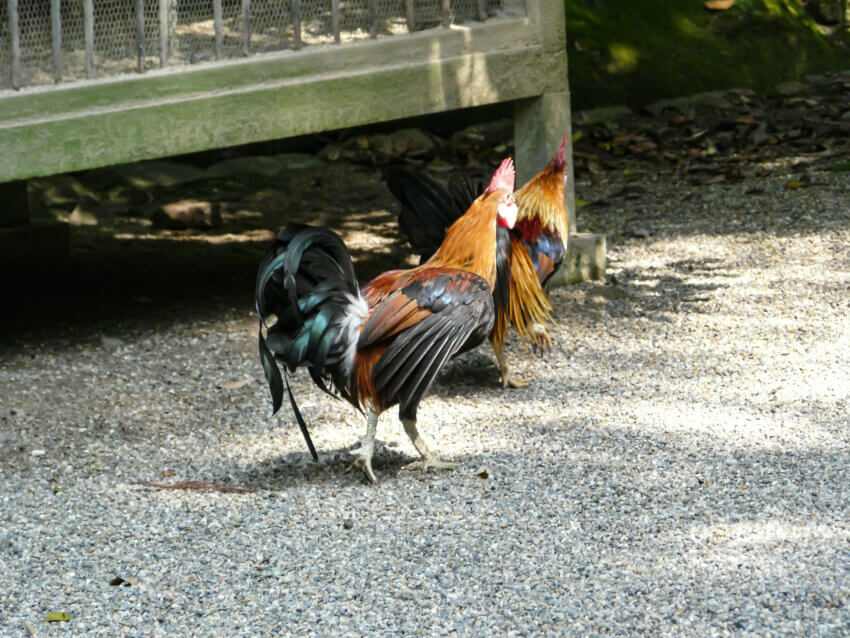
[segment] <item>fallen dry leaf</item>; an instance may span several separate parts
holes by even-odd
[[[243,387],[249,383],[251,379],[241,379],[243,380],[229,382],[222,385],[222,389],[227,390],[232,390],[237,389]]]
[[[644,141],[639,143],[629,146],[629,150],[636,154],[639,154],[647,151],[656,149],[657,145],[651,141]]]
[[[796,190],[803,187],[807,186],[806,182],[796,181],[790,181],[785,184],[785,190]]]
[[[709,0],[705,2],[705,7],[710,10],[715,11],[724,11],[730,9],[734,4],[736,0]]]
[[[200,481],[184,481],[172,484],[161,483],[150,481],[144,481],[137,484],[157,489],[187,490],[204,491],[208,492],[213,491],[228,493],[255,493],[256,489],[223,486],[212,483]]]

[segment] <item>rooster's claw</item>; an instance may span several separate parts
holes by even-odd
[[[526,387],[530,384],[528,380],[513,374],[509,374],[502,377],[502,382],[503,388],[509,388],[518,389]]]

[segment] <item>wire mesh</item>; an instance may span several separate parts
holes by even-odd
[[[137,42],[136,21],[136,3],[131,0],[102,0],[94,4],[94,63],[96,75],[111,75],[138,71],[140,45],[143,52],[142,59],[145,70],[158,67],[160,50],[159,25],[159,0],[143,0],[144,43]]]
[[[293,0],[93,0],[91,77],[102,77],[144,71],[165,66],[189,65],[295,48]],[[18,0],[21,70],[21,87],[50,84],[56,81],[51,20],[51,3],[47,0]],[[341,42],[397,35],[408,32],[408,0],[339,0],[339,29]],[[84,80],[90,77],[87,67],[85,0],[60,0],[62,82]],[[332,0],[300,0],[301,46],[334,43]],[[0,0],[0,90],[12,88],[11,25],[7,0]],[[462,23],[478,20],[481,2],[491,16],[499,12],[502,0],[450,0],[451,22]],[[417,31],[440,26],[442,22],[443,0],[414,0],[413,29]],[[139,41],[137,30],[137,2],[141,2],[143,41]],[[217,35],[215,5],[221,6],[221,27]]]
[[[453,0],[451,3],[452,17],[452,21],[457,24],[461,24],[479,19],[479,5],[478,0]]]
[[[407,33],[406,8],[405,0],[375,0],[376,10],[376,33],[377,37]]]
[[[0,3],[0,90],[11,88],[11,36],[9,30],[9,24],[8,7],[7,3]]]
[[[62,30],[63,71],[62,80],[67,81],[79,80],[86,78],[85,67],[85,46],[83,8],[81,2],[62,3],[60,15]]]
[[[43,0],[19,0],[18,4],[21,59],[21,85],[54,83],[52,59],[50,2]]]
[[[324,44],[331,43],[333,39],[331,24],[331,0],[301,0],[302,40],[304,45]]]
[[[292,28],[291,7],[290,3],[279,0],[251,0],[251,53],[263,53],[292,47]]]
[[[371,24],[370,13],[370,4],[369,0],[341,0],[340,5],[340,14],[341,42],[366,39],[370,38],[370,28]]]
[[[440,26],[442,21],[441,4],[441,0],[414,0],[414,14],[415,18],[413,28],[416,32],[417,31]]]
[[[173,17],[173,30],[169,35],[169,65],[186,64],[194,64],[217,59],[215,22],[214,17],[213,0],[175,0],[171,13]],[[241,57],[244,53],[241,0],[222,0],[222,57]]]

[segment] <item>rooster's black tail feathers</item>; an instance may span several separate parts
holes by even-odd
[[[385,169],[383,176],[388,188],[401,204],[402,209],[399,215],[399,226],[420,258],[420,263],[424,263],[441,245],[449,226],[467,211],[471,204],[484,190],[484,184],[465,179],[450,183],[446,186],[424,173],[418,173],[408,168],[395,166]]]
[[[293,225],[281,230],[260,265],[256,283],[255,302],[260,319],[259,338],[259,355],[270,388],[274,414],[281,407],[285,383],[294,413],[314,459],[318,458],[303,419],[290,389],[287,371],[294,372],[296,368],[305,366],[316,384],[327,393],[351,399],[353,361],[360,328],[369,308],[361,295],[349,253],[339,236],[327,229]],[[283,377],[276,361],[284,363]],[[276,316],[276,321],[269,327],[272,315]]]

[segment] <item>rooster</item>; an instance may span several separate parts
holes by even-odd
[[[281,407],[285,382],[292,408],[314,460],[319,459],[289,386],[288,373],[305,366],[317,386],[330,394],[340,396],[366,415],[367,427],[354,461],[372,483],[377,481],[371,465],[378,415],[397,403],[403,427],[421,457],[423,469],[454,467],[431,452],[417,430],[417,407],[448,358],[481,344],[492,330],[495,316],[492,293],[496,278],[496,227],[513,228],[519,210],[513,200],[514,166],[509,158],[496,171],[488,187],[448,229],[440,246],[424,263],[413,269],[384,272],[360,290],[349,253],[339,236],[327,229],[304,226],[283,229],[260,264],[256,288],[256,305],[260,320],[259,343],[260,359],[271,391],[274,413]],[[285,365],[282,377],[276,361]],[[270,327],[271,315],[278,317]]]
[[[527,386],[528,381],[512,373],[504,353],[504,343],[510,321],[522,338],[542,350],[552,344],[544,326],[551,318],[552,307],[544,287],[565,258],[568,232],[565,193],[567,174],[566,149],[567,139],[564,135],[561,147],[547,165],[513,195],[519,210],[517,222],[513,229],[499,228],[497,258],[499,273],[494,291],[496,317],[490,339],[499,367],[503,386],[515,388]],[[483,187],[467,180],[451,182],[446,186],[427,175],[404,168],[395,167],[386,170],[384,176],[389,189],[402,205],[398,224],[422,260],[427,260],[440,244],[447,228],[461,215]]]

